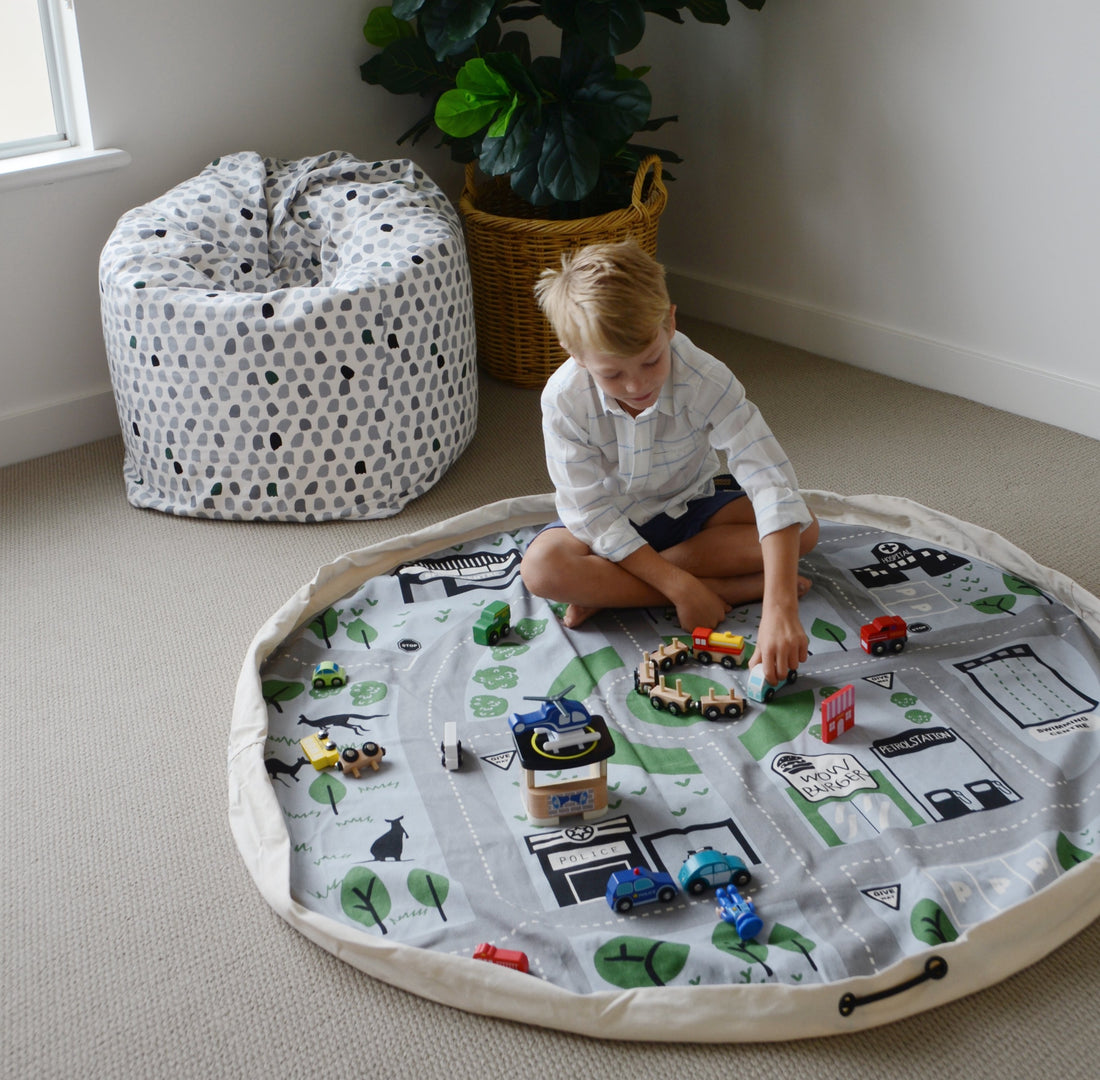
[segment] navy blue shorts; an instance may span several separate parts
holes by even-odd
[[[715,476],[716,492],[710,496],[693,500],[688,503],[684,513],[678,517],[672,517],[662,512],[649,521],[641,525],[633,523],[640,536],[656,551],[661,551],[687,540],[699,533],[709,519],[723,507],[746,494],[730,475]],[[543,529],[565,527],[559,519],[546,525]]]

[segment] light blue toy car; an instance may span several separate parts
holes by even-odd
[[[730,884],[744,888],[751,880],[751,873],[743,860],[739,857],[716,851],[709,847],[691,852],[678,871],[678,880],[682,889],[694,895],[699,895],[708,889]]]
[[[786,679],[783,684],[777,685],[769,683],[765,680],[763,665],[759,664],[751,668],[745,687],[746,696],[755,701],[762,703],[770,702],[781,685],[789,685],[796,681],[797,671],[793,669],[789,671]]]

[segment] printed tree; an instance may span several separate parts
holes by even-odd
[[[443,922],[447,922],[447,918],[443,910],[443,905],[448,896],[450,883],[446,877],[420,869],[412,869],[407,878],[407,886],[410,893],[417,902],[428,908],[434,907],[438,912]]]
[[[376,925],[384,935],[388,932],[383,920],[389,915],[392,905],[391,898],[383,883],[376,873],[364,866],[357,866],[352,868],[342,881],[340,899],[342,909],[347,916],[369,928]]]
[[[1092,853],[1073,845],[1063,833],[1059,833],[1056,843],[1056,852],[1059,863],[1063,870],[1068,870],[1092,857]]]
[[[331,608],[327,608],[312,619],[308,626],[309,630],[322,640],[327,648],[331,648],[333,637],[339,625],[339,613]]]
[[[942,945],[957,939],[958,933],[945,912],[935,901],[926,898],[921,900],[914,906],[910,919],[911,930],[919,940],[929,945]]]
[[[842,651],[847,651],[846,646],[843,644],[847,637],[847,632],[841,627],[816,617],[811,627],[811,633],[814,637],[840,645]]]
[[[330,805],[334,815],[338,815],[337,805],[347,795],[347,787],[334,775],[328,772],[322,772],[310,786],[308,793],[313,800],[323,805]]]
[[[775,974],[766,962],[768,951],[767,946],[753,941],[746,941],[742,939],[734,926],[723,921],[718,923],[712,935],[712,944],[721,951],[742,959],[751,964],[760,964],[767,976],[771,977]]]
[[[277,679],[262,681],[262,693],[266,704],[275,708],[277,712],[282,713],[281,703],[292,700],[305,691],[305,685],[299,682]]]
[[[687,945],[631,936],[620,936],[612,939],[601,946],[594,955],[594,964],[597,972],[605,981],[623,989],[665,985],[682,971],[690,950]]]
[[[802,954],[814,971],[819,970],[810,954],[816,946],[814,942],[805,937],[793,928],[777,923],[772,930],[768,937],[768,944]]]

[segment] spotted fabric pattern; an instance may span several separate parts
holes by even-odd
[[[411,160],[363,162],[339,151],[291,162],[244,152],[218,158],[198,175],[121,217],[101,253],[99,273],[102,321],[110,373],[125,445],[124,475],[131,504],[174,514],[234,520],[314,521],[391,516],[433,485],[466,448],[475,431],[477,415],[476,344],[468,263],[458,213],[435,183]]]

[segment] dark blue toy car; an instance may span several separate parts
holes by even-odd
[[[742,940],[752,940],[762,931],[763,923],[757,914],[753,902],[742,896],[733,884],[715,889],[717,912],[723,921],[734,926]]]
[[[634,905],[658,901],[666,903],[674,899],[679,891],[672,877],[666,873],[641,867],[635,867],[628,870],[615,871],[609,877],[606,892],[607,903],[612,909],[621,913],[629,912]]]

